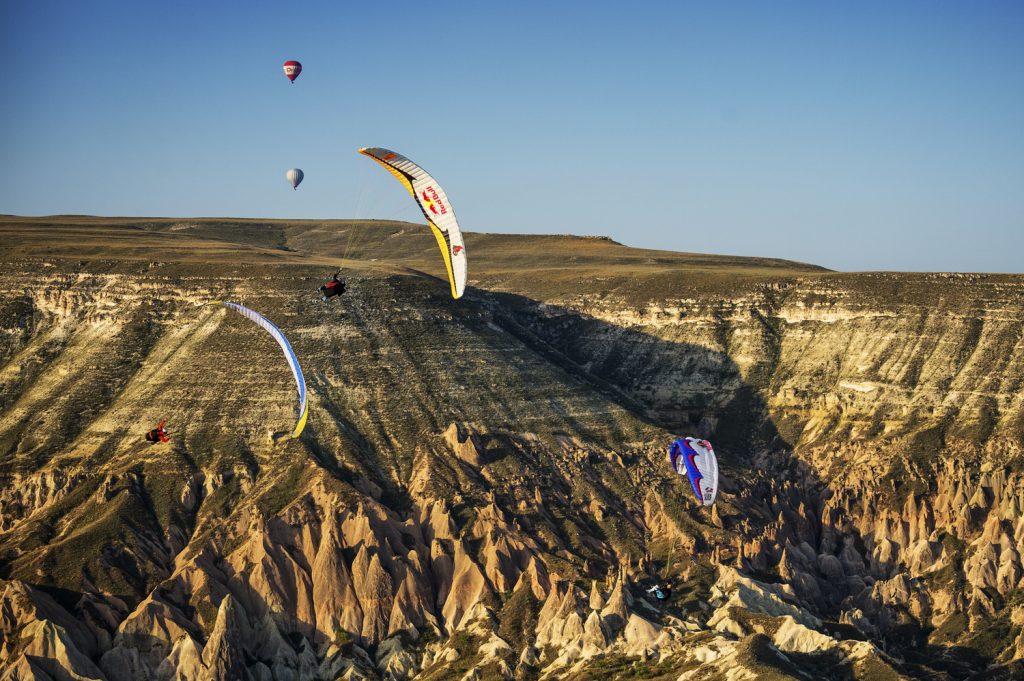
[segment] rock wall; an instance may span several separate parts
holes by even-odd
[[[307,300],[312,279],[300,269],[227,277],[206,266],[165,265],[143,274],[117,263],[71,275],[8,263],[0,279],[5,304],[0,362],[0,578],[0,679],[212,679],[565,677],[639,669],[691,678],[834,674],[964,678],[988,663],[1010,675],[1023,656],[1021,481],[1023,283],[1012,277],[865,274],[739,279],[726,290],[672,290],[656,305],[591,293],[537,301],[513,293],[475,292],[455,306],[417,278],[382,276],[354,289],[344,308],[323,308]],[[271,437],[293,419],[288,372],[249,329],[198,303],[228,296],[274,314],[304,362],[312,403],[309,429],[300,441],[275,445]],[[711,437],[724,463],[720,501],[710,513],[693,507],[664,465],[664,446],[673,433]],[[168,413],[172,445],[150,448],[138,436]],[[669,574],[677,581],[673,602],[659,605],[646,590]]]

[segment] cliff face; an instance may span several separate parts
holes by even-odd
[[[18,237],[0,268],[0,679],[475,678],[640,674],[650,678],[879,677],[964,678],[993,664],[992,675],[1019,673],[1024,644],[1022,481],[1024,278],[980,275],[830,274],[788,263],[639,252],[606,242],[549,238],[531,259],[529,237],[480,236],[472,291],[458,303],[422,272],[435,270],[412,226],[378,226],[396,246],[392,259],[411,270],[358,266],[341,305],[323,306],[312,293],[324,275],[322,226],[148,222],[123,235],[123,226],[75,226],[78,256],[46,254],[46,239],[67,237],[67,225],[6,225]],[[723,465],[722,493],[712,512],[696,509],[663,461],[670,437],[692,432],[712,439]],[[273,342],[223,310],[201,306],[211,299],[235,299],[268,315],[288,335],[302,363],[310,390],[310,422],[300,441],[273,442],[294,421],[292,382]],[[661,606],[644,592],[667,574],[675,577],[674,600]],[[172,443],[149,447],[140,435],[166,417]],[[123,243],[142,238],[169,244],[159,262]]]

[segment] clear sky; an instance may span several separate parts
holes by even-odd
[[[411,200],[386,172],[355,152],[361,145],[394,148],[423,165],[444,185],[467,231],[603,234],[630,245],[686,251],[783,257],[845,270],[1024,271],[1024,2],[464,2],[70,2],[0,0],[0,213],[313,218],[377,217],[419,220]],[[299,59],[305,70],[293,86],[281,72],[285,59]],[[293,193],[283,177],[290,166],[304,169],[306,181]]]

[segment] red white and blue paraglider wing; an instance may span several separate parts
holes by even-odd
[[[699,503],[706,506],[712,505],[716,499],[718,488],[718,469],[717,460],[712,447],[709,441],[689,437],[677,440],[670,447],[669,460],[675,471],[680,475],[686,475]]]

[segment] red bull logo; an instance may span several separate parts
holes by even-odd
[[[425,205],[434,215],[447,215],[447,209],[437,193],[433,186],[427,186],[421,193]]]
[[[438,212],[434,205],[434,201],[429,197],[426,191],[422,191],[422,196],[424,204],[430,211],[436,215]]]
[[[457,255],[464,250],[463,246],[459,245],[454,245],[452,248],[453,255]]]
[[[397,154],[393,152],[389,152],[383,156],[383,160],[389,161],[394,159],[397,158]]]

